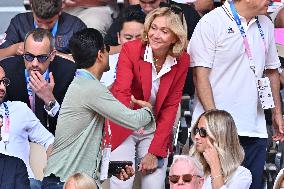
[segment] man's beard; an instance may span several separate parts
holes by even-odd
[[[4,90],[0,89],[0,93],[4,93],[3,97],[0,96],[0,104],[2,104],[5,98],[6,94],[6,92]]]

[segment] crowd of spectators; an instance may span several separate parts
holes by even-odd
[[[284,40],[284,33],[275,37],[274,28],[284,28],[284,9],[283,5],[270,15],[267,11],[270,4],[267,0],[223,0],[219,6],[212,0],[179,1],[165,0],[131,0],[121,3],[114,0],[29,0],[31,11],[19,14],[12,18],[0,44],[0,189],[94,189],[98,188],[125,189],[139,188],[144,189],[239,189],[266,189],[262,180],[267,153],[268,141],[284,141],[284,124],[280,91],[283,85],[284,77],[282,66],[283,57],[277,51],[276,42],[281,44]],[[193,103],[192,116],[188,138],[192,141],[186,154],[173,156],[173,128],[178,126],[180,104],[183,95],[188,95]],[[44,165],[43,176],[38,177],[31,165],[32,156],[30,143],[41,145],[47,161]],[[283,169],[279,170],[273,189],[280,189],[284,187],[284,176]],[[109,169],[110,164],[116,166]]]

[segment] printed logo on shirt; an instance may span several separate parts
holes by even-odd
[[[68,40],[66,39],[67,38],[61,35],[59,36],[57,36],[56,39],[56,46],[60,48],[66,47],[68,42]]]
[[[0,34],[1,39],[0,37],[0,45],[1,45],[6,42],[6,38],[7,34],[5,32],[1,38],[1,36]]]
[[[233,28],[229,27],[227,31],[229,33],[234,33],[234,32]]]

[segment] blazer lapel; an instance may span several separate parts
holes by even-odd
[[[163,103],[168,93],[174,79],[173,79],[175,76],[177,72],[177,65],[173,65],[175,66],[172,66],[170,71],[161,77],[160,82],[159,89],[157,93],[156,102],[156,114],[157,116]]]
[[[150,97],[151,93],[152,83],[152,64],[146,61],[144,61],[144,57],[145,47],[141,50],[140,58],[138,62],[139,68],[139,74],[142,87],[143,94],[145,102],[146,101],[148,101]]]

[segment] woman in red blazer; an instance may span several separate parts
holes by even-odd
[[[156,9],[147,15],[142,36],[142,40],[137,40],[124,44],[120,53],[115,81],[111,89],[111,91],[118,100],[130,108],[131,95],[140,100],[149,101],[153,106],[154,113],[156,120],[156,130],[145,130],[133,131],[123,128],[111,122],[112,140],[113,151],[111,154],[111,161],[127,160],[132,162],[138,164],[140,162],[139,169],[143,172],[142,181],[142,189],[160,189],[164,188],[166,172],[168,151],[171,143],[172,130],[178,107],[181,99],[183,88],[189,65],[189,56],[184,50],[187,39],[187,30],[183,15],[178,7],[170,8],[165,7]],[[121,181],[112,176],[110,184],[111,189],[132,189],[133,181],[134,177],[126,181]],[[140,108],[134,105],[134,109]],[[160,163],[158,168],[158,158]]]

